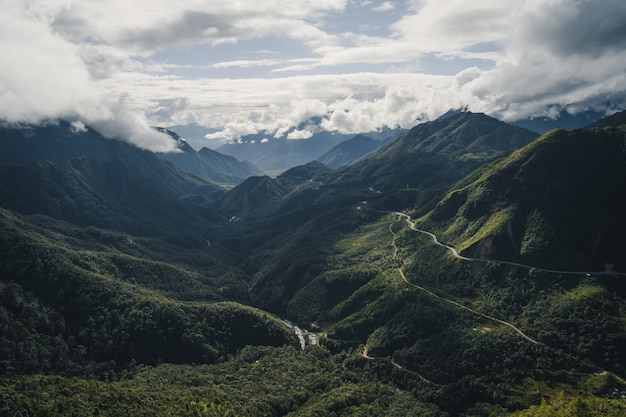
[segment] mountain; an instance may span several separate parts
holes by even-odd
[[[59,375],[88,375],[116,379],[115,373],[123,368],[130,369],[137,364],[214,362],[249,345],[296,345],[297,340],[292,330],[281,320],[251,307],[238,256],[223,247],[212,246],[211,241],[228,219],[220,210],[211,205],[196,205],[188,198],[191,193],[214,193],[220,188],[205,180],[183,172],[173,165],[121,141],[105,139],[93,130],[75,131],[65,122],[44,126],[3,127],[0,132],[0,311],[2,358],[0,377],[17,372],[26,378],[35,373],[55,373]],[[2,402],[0,414],[13,409]]]
[[[228,212],[232,213],[243,214],[253,210],[257,210],[269,201],[276,200],[284,196],[286,192],[282,185],[275,180],[267,176],[257,176],[248,179],[232,190],[226,193],[220,200],[220,207]]]
[[[378,190],[405,188],[425,189],[452,184],[482,164],[503,156],[533,140],[537,135],[531,131],[504,123],[483,114],[466,112],[461,112],[453,115],[418,125],[394,141],[375,155],[342,170],[337,181],[346,182],[353,182],[363,187],[372,187]]]
[[[292,198],[283,199],[289,194],[296,195],[306,190],[319,190],[321,183],[332,174],[332,170],[320,163],[315,161],[307,164],[289,169],[276,178],[272,178],[268,176],[252,177],[227,192],[219,201],[219,208],[240,216],[245,214],[259,218],[267,212],[271,213],[285,211],[284,203]]]
[[[332,148],[318,159],[318,161],[331,168],[337,168],[344,166],[351,165],[370,153],[381,147],[381,142],[375,140],[363,135],[358,135],[350,139],[345,141]]]
[[[592,110],[589,110],[573,114],[565,110],[561,110],[555,117],[537,117],[514,121],[510,124],[528,129],[537,133],[542,134],[556,128],[560,128],[569,130],[584,127],[598,120],[603,118],[606,114]]]
[[[626,327],[623,320],[626,303],[623,278],[626,223],[621,212],[626,196],[624,181],[626,177],[626,132],[623,127],[555,130],[500,159],[492,160],[451,186],[432,211],[418,219],[416,228],[434,232],[439,241],[458,249],[466,259],[453,258],[450,249],[436,245],[431,237],[411,229],[403,217],[367,210],[373,201],[352,206],[351,217],[372,216],[335,237],[329,232],[323,237],[308,233],[325,246],[314,252],[304,237],[291,246],[283,246],[273,264],[262,256],[251,288],[253,299],[270,300],[271,295],[280,292],[273,305],[284,308],[291,319],[311,328],[321,324],[326,330],[329,345],[339,348],[366,344],[365,355],[380,360],[385,357],[398,367],[418,373],[426,384],[446,387],[449,415],[489,415],[495,408],[476,411],[477,401],[504,407],[494,415],[506,415],[516,409],[515,401],[539,403],[539,397],[556,398],[559,384],[573,396],[577,395],[566,387],[604,374],[610,378],[597,383],[624,386],[622,371],[626,358]],[[415,146],[449,150],[450,136],[420,142]],[[310,217],[299,224],[315,223],[315,233],[325,226],[332,229],[333,219]],[[497,398],[501,383],[518,393],[503,402]],[[405,205],[405,211],[417,217],[424,209],[417,205]],[[466,142],[457,136],[454,142],[465,142],[469,148],[477,146],[470,136]],[[609,392],[604,387],[589,396]],[[590,271],[570,274],[566,271]]]
[[[612,115],[605,118],[599,120],[593,123],[588,126],[590,128],[617,127],[626,124],[626,109],[625,111],[617,112]]]
[[[44,160],[52,162],[59,162],[65,160],[84,157],[103,162],[119,159],[127,161],[142,171],[159,185],[179,196],[198,194],[211,194],[223,192],[221,188],[207,180],[184,172],[173,165],[157,158],[154,153],[141,149],[121,140],[106,139],[93,129],[87,128],[78,132],[68,122],[61,121],[45,125],[0,126],[0,163],[9,164],[23,164],[31,162]]]
[[[242,137],[240,142],[223,145],[216,150],[222,153],[233,156],[239,160],[248,160],[265,172],[282,172],[290,168],[308,163],[317,159],[326,152],[339,143],[348,139],[353,136],[336,133],[326,132],[320,132],[307,139],[289,139],[268,137],[262,133]]]
[[[622,214],[622,206],[626,198],[623,182],[626,177],[626,131],[622,128],[608,128],[566,130],[553,130],[510,156],[477,173],[475,178],[449,193],[425,219],[424,224],[442,231],[442,238],[453,243],[467,255],[501,259],[512,259],[526,263],[559,269],[603,271],[612,268],[626,272],[626,266],[621,255],[626,249],[622,237],[626,230],[626,222]],[[595,124],[606,126],[614,123],[614,117]]]
[[[445,118],[416,126],[375,155],[351,166],[333,170],[315,162],[291,169],[276,178],[251,179],[228,192],[220,201],[220,208],[233,215],[242,217],[230,227],[245,236],[243,240],[232,235],[227,237],[229,248],[269,259],[265,251],[279,250],[289,259],[302,267],[289,268],[280,266],[264,267],[262,263],[255,267],[250,292],[259,307],[285,315],[291,297],[309,283],[313,276],[303,272],[311,268],[304,263],[325,265],[328,245],[319,246],[316,241],[323,241],[330,245],[344,233],[352,230],[375,216],[377,210],[399,209],[410,204],[420,204],[419,210],[425,212],[441,198],[450,186],[477,167],[503,156],[533,140],[537,136],[529,131],[506,124],[482,114],[461,113]],[[406,187],[409,180],[411,189]]]
[[[249,162],[241,162],[231,156],[222,154],[207,148],[202,148],[198,153],[186,141],[181,139],[175,132],[163,129],[160,130],[170,135],[177,143],[178,152],[160,153],[155,154],[162,160],[167,161],[175,165],[183,171],[203,178],[217,184],[226,184],[230,185],[239,183],[251,176],[264,174],[261,171]]]
[[[206,199],[179,191],[208,182],[150,154],[116,151],[96,136],[85,139],[85,154],[49,160],[20,154],[13,143],[2,145],[16,162],[0,164],[0,397],[0,415],[108,415],[191,415],[302,416],[317,415],[428,416],[623,415],[626,410],[621,392],[626,390],[626,295],[623,277],[605,269],[626,273],[623,257],[626,223],[620,210],[624,200],[626,132],[618,116],[590,129],[554,130],[540,137],[483,115],[464,112],[416,126],[376,154],[345,168],[332,169],[316,161],[288,169],[276,177],[253,175],[220,196]],[[54,131],[50,148],[28,138],[37,127],[12,136],[33,145],[34,154],[81,148],[65,130]],[[433,232],[450,247],[442,247],[417,228]],[[451,247],[457,248],[466,258],[453,257]],[[278,318],[283,317],[300,326],[300,330]],[[591,273],[565,273],[580,268]],[[165,180],[175,176],[178,186]]]
[[[207,128],[194,122],[186,125],[174,125],[164,128],[175,133],[179,136],[187,141],[194,149],[199,150],[205,147],[212,149],[214,149],[224,144],[219,140],[210,140],[205,138],[205,135],[218,132],[218,129]]]

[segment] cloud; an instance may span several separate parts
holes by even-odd
[[[145,118],[138,114],[130,113],[123,100],[102,90],[91,74],[88,65],[83,61],[81,48],[65,39],[51,29],[50,23],[58,9],[44,2],[36,2],[31,5],[3,1],[3,12],[0,16],[0,55],[6,65],[0,66],[0,118],[9,122],[26,122],[37,123],[50,119],[64,118],[74,121],[73,126],[80,126],[83,122],[93,126],[106,136],[123,139],[147,149],[167,151],[174,150],[175,145],[167,136],[152,130]]]
[[[213,64],[212,68],[231,68],[235,67],[242,68],[246,68],[260,66],[272,66],[277,65],[283,62],[282,60],[272,59],[265,59],[261,60],[238,60],[232,61],[220,62]]]
[[[173,142],[148,128],[149,124],[183,124],[192,121],[223,130],[210,137],[233,140],[262,130],[270,137],[302,137],[315,130],[312,119],[325,129],[344,132],[362,132],[388,126],[409,127],[418,121],[434,118],[452,108],[466,107],[509,120],[547,114],[559,108],[577,111],[590,108],[602,110],[626,106],[626,3],[620,0],[521,0],[517,2],[486,0],[469,4],[464,0],[410,0],[405,2],[333,0],[306,1],[182,0],[175,2],[163,0],[80,0],[0,0],[0,49],[5,65],[0,66],[0,118],[12,121],[35,121],[59,117],[97,127],[104,133],[150,149],[167,149]],[[362,24],[350,25],[353,12],[359,12]],[[256,59],[271,50],[271,59]],[[177,61],[194,55],[199,61]],[[440,68],[447,68],[446,75],[437,75]]]
[[[106,137],[127,141],[141,148],[150,150],[156,152],[171,152],[177,150],[175,142],[168,136],[157,131],[150,126],[144,116],[127,108],[122,100],[113,107],[107,117],[87,118],[86,121],[100,133]]]
[[[626,106],[626,68],[623,64],[626,60],[626,41],[623,36],[626,32],[626,3],[612,0],[600,2],[592,0],[571,2],[563,0],[550,2],[526,1],[514,9],[512,18],[518,23],[507,39],[505,46],[506,53],[492,70],[486,71],[464,86],[468,94],[481,99],[489,112],[509,120],[545,114],[555,107],[602,110]]]
[[[77,100],[88,100],[91,89],[89,72],[78,56],[77,48],[49,30],[46,24],[29,15],[33,12],[19,9],[16,5],[3,4],[3,12],[0,16],[0,54],[4,63],[0,67],[0,106],[3,118],[9,121],[15,121],[46,118],[51,110],[58,113],[70,113],[76,111]],[[83,92],[88,89],[87,95]]]
[[[131,3],[123,0],[109,0],[104,8],[100,0],[82,0],[71,2],[71,6],[60,11],[54,21],[54,29],[76,41],[88,38],[117,47],[131,50],[134,54],[148,55],[164,48],[183,45],[231,43],[273,34],[283,35],[299,39],[312,39],[326,35],[322,32],[309,22],[327,13],[339,11],[345,8],[348,0],[330,0],[311,2],[307,0],[250,2],[239,0],[217,0],[209,2],[196,0],[182,0],[175,2],[164,0],[139,0]]]
[[[522,6],[515,9],[515,19],[520,22],[518,29],[512,35],[512,47],[517,48],[533,45],[538,48],[562,58],[575,55],[587,57],[593,59],[615,51],[622,52],[626,49],[626,3],[619,0],[587,0],[567,1],[562,0],[549,2],[527,1]]]
[[[377,6],[372,7],[371,10],[375,11],[380,12],[390,11],[395,9],[395,7],[393,3],[389,1],[386,1]]]
[[[287,135],[287,139],[299,140],[300,139],[308,139],[313,136],[313,132],[311,130],[305,129],[303,130],[295,130],[291,132]]]

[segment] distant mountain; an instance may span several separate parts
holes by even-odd
[[[54,124],[44,125],[0,126],[0,163],[9,164],[22,164],[43,160],[55,162],[84,157],[103,162],[119,159],[127,161],[140,169],[156,183],[177,195],[182,196],[196,194],[210,194],[223,192],[220,187],[205,179],[184,172],[172,164],[161,160],[153,153],[136,147],[120,140],[106,139],[94,130],[87,128],[83,131],[77,131],[67,122],[61,121]]]
[[[195,235],[225,220],[222,214],[212,208],[201,208],[187,204],[176,195],[153,180],[152,175],[127,160],[117,158],[105,161],[82,157],[55,162],[45,161],[35,161],[20,165],[0,164],[0,206],[22,214],[35,214],[44,215],[79,226],[92,226],[142,235]]]
[[[296,139],[272,138],[261,133],[242,137],[241,143],[226,144],[216,149],[221,153],[233,156],[239,160],[247,160],[265,172],[281,172],[293,167],[305,164],[317,159],[336,145],[354,136],[329,132],[320,132],[307,139]]]
[[[175,132],[179,136],[187,141],[195,150],[199,150],[205,147],[212,149],[216,149],[224,144],[219,140],[210,140],[205,138],[205,135],[218,132],[220,130],[204,127],[195,122],[184,125],[174,125],[166,127],[166,129]]]
[[[626,265],[623,254],[626,249],[623,237],[626,232],[626,219],[623,214],[626,191],[624,184],[626,177],[626,129],[609,127],[602,129],[553,130],[510,156],[484,169],[460,183],[458,188],[450,192],[424,220],[424,227],[440,231],[442,240],[450,242],[469,256],[515,260],[533,265],[581,271],[612,269],[626,271]],[[614,118],[598,122],[597,125],[611,125]]]
[[[255,216],[261,216],[268,210],[273,213],[285,209],[281,206],[286,202],[281,199],[290,193],[312,188],[318,189],[321,181],[331,174],[332,170],[320,163],[315,161],[304,165],[292,168],[274,179],[267,176],[253,177],[227,192],[219,201],[219,206],[228,212],[240,215],[254,212]]]
[[[263,172],[247,161],[241,162],[231,156],[222,154],[207,148],[203,148],[198,152],[189,145],[187,141],[180,138],[175,132],[164,129],[160,130],[168,134],[176,141],[179,152],[161,153],[155,154],[161,159],[172,163],[185,172],[196,175],[218,184],[237,184],[249,177],[257,175],[263,175]]]
[[[382,143],[369,137],[362,135],[358,135],[350,139],[345,141],[337,145],[320,157],[317,160],[329,167],[334,168],[351,165],[370,153],[381,147]]]
[[[569,130],[584,127],[597,120],[603,118],[606,114],[591,110],[573,114],[572,114],[564,110],[559,113],[558,117],[553,118],[543,117],[538,117],[525,119],[511,122],[513,125],[525,128],[538,133],[542,134],[556,128],[560,128]]]
[[[240,161],[235,158],[228,155],[225,155],[205,147],[201,149],[198,153],[202,157],[212,166],[217,170],[221,170],[222,174],[226,178],[231,178],[240,181],[249,177],[264,174],[261,170],[248,161]]]
[[[593,128],[614,127],[618,127],[622,125],[626,125],[626,110],[619,112],[605,118],[599,120],[589,125],[588,128]]]
[[[378,189],[402,188],[406,187],[424,189],[452,184],[482,164],[503,156],[527,144],[538,135],[526,129],[510,125],[480,113],[461,112],[429,122],[418,125],[400,137],[375,155],[346,168],[341,169],[335,182],[352,182],[363,187],[372,187]]]

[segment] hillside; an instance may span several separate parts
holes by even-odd
[[[160,129],[164,132],[170,135],[177,143],[178,152],[162,153],[157,153],[156,156],[162,160],[170,162],[186,173],[192,174],[217,184],[235,185],[252,176],[258,175],[262,175],[261,171],[249,162],[241,162],[231,156],[222,154],[207,148],[203,148],[197,152],[184,140],[183,140],[174,132],[164,129]]]
[[[463,112],[418,125],[400,137],[375,155],[343,170],[339,180],[346,183],[350,181],[383,190],[398,188],[414,188],[424,190],[429,188],[446,186],[460,179],[481,165],[485,163],[505,155],[533,140],[537,135],[533,132],[506,124],[483,114]]]
[[[478,178],[460,188],[453,190],[425,219],[425,226],[437,227],[445,241],[452,242],[466,254],[518,260],[528,263],[564,269],[600,271],[612,267],[626,272],[626,266],[621,255],[626,248],[623,244],[622,234],[626,229],[621,207],[626,198],[623,182],[626,177],[625,130],[612,128],[597,129],[555,130],[546,134],[528,146],[477,174]]]
[[[481,114],[459,113],[417,126],[379,152],[349,167],[331,169],[316,161],[292,168],[275,177],[253,175],[223,194],[186,193],[209,183],[145,152],[114,153],[116,144],[102,143],[95,133],[86,156],[73,155],[84,145],[44,147],[36,127],[34,143],[25,132],[13,134],[12,162],[0,164],[0,390],[2,415],[173,415],[309,416],[313,415],[434,416],[544,415],[580,409],[618,417],[624,409],[626,354],[626,295],[621,274],[566,273],[570,270],[626,272],[621,256],[626,223],[620,216],[624,193],[626,132],[617,126],[553,132],[539,137]],[[433,231],[442,242],[459,249],[466,258],[457,258],[418,229]],[[57,125],[50,137],[62,144],[76,138]],[[56,148],[67,149],[55,159],[37,159]],[[39,153],[29,157],[26,143]]]
[[[0,206],[25,214],[42,214],[80,226],[92,226],[122,231],[138,235],[183,236],[191,243],[225,220],[225,215],[210,207],[201,208],[186,203],[168,189],[164,188],[144,171],[126,160],[118,159],[102,162],[86,158],[77,158],[59,162],[37,161],[21,165],[0,165]],[[162,222],[165,217],[169,222]]]
[[[358,135],[350,139],[345,141],[337,145],[316,160],[331,168],[338,168],[342,166],[346,166],[352,164],[381,147],[382,143],[363,135]]]
[[[1,249],[0,270],[4,279],[0,285],[4,329],[2,338],[4,367],[11,366],[29,372],[44,372],[63,364],[74,372],[101,362],[114,361],[123,366],[133,359],[140,363],[206,361],[214,361],[227,352],[251,343],[282,345],[291,341],[293,335],[279,322],[240,304],[223,302],[228,293],[222,286],[228,287],[240,300],[245,301],[245,292],[233,281],[214,276],[217,268],[226,271],[233,268],[222,261],[213,263],[214,272],[197,270],[172,262],[181,255],[166,256],[175,246],[94,228],[77,228],[43,217],[23,217],[2,209],[0,213]],[[47,349],[54,338],[55,352]],[[228,255],[222,252],[221,259],[228,259]],[[199,316],[204,317],[200,323],[194,319]]]

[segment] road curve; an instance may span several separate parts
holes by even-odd
[[[449,303],[458,307],[466,310],[474,314],[495,322],[499,323],[512,329],[516,332],[523,338],[528,341],[534,344],[539,344],[541,343],[527,335],[514,325],[510,323],[492,316],[481,313],[471,308],[464,305],[453,300],[442,297],[432,292],[424,287],[420,286],[409,281],[406,277],[402,269],[403,268],[397,268],[403,280],[409,285],[424,292],[433,297],[442,301]]]
[[[579,272],[563,271],[538,268],[532,266],[505,261],[466,257],[459,255],[456,249],[448,245],[442,244],[433,233],[417,228],[415,224],[408,215],[398,212],[386,212],[404,217],[412,230],[428,235],[432,238],[434,243],[448,249],[456,258],[468,261],[488,262],[504,264],[522,267],[528,269],[533,269],[545,272],[564,274],[574,274],[578,275],[583,274],[587,275],[591,274],[598,275],[615,275],[626,276],[626,273],[608,271],[596,272]],[[481,313],[453,300],[442,297],[423,287],[413,283],[408,280],[403,272],[402,268],[398,268],[399,273],[404,281],[409,285],[424,292],[433,297],[440,300],[451,304],[480,316],[499,323],[512,329],[519,335],[526,340],[537,345],[542,343],[535,340],[524,333],[514,325],[510,323],[492,316]],[[608,372],[599,367],[594,364],[589,364],[601,370],[595,374],[596,376],[610,375],[622,383],[626,385],[626,380],[612,372]],[[390,224],[389,229],[393,236],[394,258],[397,256],[398,250],[396,243],[396,235]],[[367,349],[363,353],[364,357],[368,357]]]
[[[523,338],[528,341],[534,344],[539,344],[541,343],[527,335],[517,327],[511,323],[505,321],[489,315],[481,313],[456,301],[439,296],[426,288],[413,283],[408,280],[401,267],[398,270],[398,271],[403,280],[410,286],[426,293],[432,297],[460,308],[487,319],[511,328]],[[423,231],[416,228],[414,223],[410,221],[410,217],[402,213],[394,213],[405,217],[413,230],[419,231],[432,237],[435,243],[448,249],[458,258],[465,260],[471,260],[471,258],[467,258],[459,255],[455,249],[447,245],[441,244],[437,239],[435,235],[429,232]],[[397,255],[398,249],[395,242],[396,238],[396,234],[390,224],[389,229],[393,236],[392,246],[394,247],[394,259]],[[365,351],[363,356],[367,356],[367,351]]]
[[[567,271],[551,269],[547,269],[529,265],[514,262],[483,258],[473,258],[460,255],[454,247],[441,243],[434,234],[425,230],[417,228],[416,223],[406,214],[399,212],[388,212],[403,217],[411,229],[417,232],[430,236],[435,244],[449,250],[455,258],[466,261],[475,262],[493,263],[518,267],[531,270],[562,275],[585,275],[583,276],[598,275],[623,276],[626,277],[626,273],[611,271]]]

